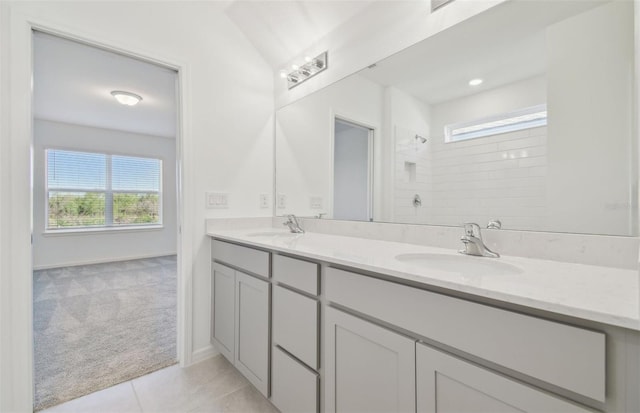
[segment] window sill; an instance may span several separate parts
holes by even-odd
[[[163,225],[148,225],[146,226],[137,226],[115,227],[87,228],[62,229],[54,230],[46,230],[41,234],[46,237],[53,236],[89,235],[106,234],[135,233],[151,231],[157,231],[165,229]]]

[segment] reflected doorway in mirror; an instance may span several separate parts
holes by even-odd
[[[333,171],[334,175],[333,196],[333,218],[345,220],[373,221],[373,149],[374,129],[336,117],[334,121],[334,160]]]

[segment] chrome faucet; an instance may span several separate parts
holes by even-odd
[[[298,220],[294,214],[287,215],[287,221],[282,224],[288,226],[291,232],[294,233],[304,233],[305,231],[301,228],[299,223]]]
[[[477,223],[464,223],[464,230],[465,234],[461,237],[461,240],[464,244],[465,248],[459,251],[462,254],[478,256],[498,258],[500,255],[490,250],[483,242],[480,227]]]

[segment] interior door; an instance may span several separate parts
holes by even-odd
[[[369,128],[350,122],[336,118],[334,125],[334,171],[333,194],[333,219],[368,221],[373,220],[372,207],[372,180],[373,158],[373,130]]]

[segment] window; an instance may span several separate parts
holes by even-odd
[[[546,104],[539,105],[493,116],[477,120],[447,125],[445,127],[445,143],[455,142],[483,137],[537,127],[544,126],[547,124],[547,109]]]
[[[162,161],[158,159],[52,149],[47,149],[46,153],[47,213],[46,230],[66,229],[158,225],[162,223],[161,210],[161,187]]]

